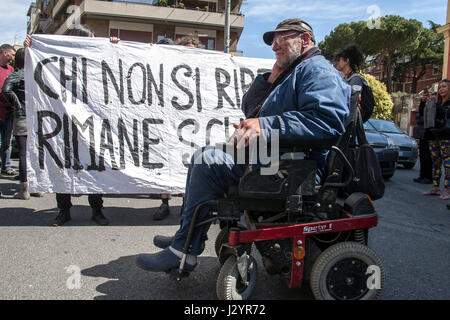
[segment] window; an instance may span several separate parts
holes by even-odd
[[[199,39],[202,44],[202,48],[204,49],[215,50],[215,40],[214,38],[204,37],[199,37]]]
[[[151,24],[135,23],[111,20],[109,24],[109,32],[110,36],[118,37],[122,40],[146,43],[149,43],[153,42],[153,25]]]
[[[432,69],[432,75],[438,75],[439,73],[439,65],[435,64],[433,64]]]
[[[122,40],[139,42],[148,43],[154,42],[152,40],[152,32],[138,31],[122,29],[118,29],[112,28],[110,30],[110,36],[117,37],[121,39]]]

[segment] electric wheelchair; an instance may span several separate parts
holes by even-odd
[[[355,300],[360,299],[376,299],[382,290],[384,282],[384,270],[382,262],[375,252],[368,247],[368,229],[377,225],[378,217],[370,197],[362,193],[347,194],[344,189],[354,178],[353,168],[347,158],[350,143],[354,140],[355,112],[355,106],[347,122],[345,133],[336,140],[305,143],[288,142],[290,150],[280,155],[278,172],[273,175],[261,175],[259,170],[249,171],[242,177],[238,186],[230,189],[225,197],[217,200],[204,202],[196,208],[184,248],[184,253],[179,269],[174,271],[178,280],[189,274],[183,269],[194,229],[203,224],[209,225],[219,219],[221,229],[215,241],[215,250],[222,266],[216,284],[217,298],[225,300],[240,300],[249,298],[255,286],[257,274],[257,262],[251,255],[253,244],[260,253],[264,267],[269,274],[278,275],[284,280],[289,288],[298,288],[308,281],[315,299]],[[320,186],[316,182],[317,163],[306,156],[312,148],[329,149],[325,180]],[[202,206],[210,206],[210,218],[200,223],[196,223],[197,214]]]

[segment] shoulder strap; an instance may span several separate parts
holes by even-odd
[[[356,119],[355,127],[356,129],[356,138],[357,136],[359,146],[361,146],[369,143],[366,137],[363,125],[362,117],[360,111],[358,107],[355,113]]]

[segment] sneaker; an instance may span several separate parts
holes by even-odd
[[[53,224],[53,226],[60,226],[64,224],[68,221],[71,220],[70,214],[70,210],[68,209],[64,210],[60,210],[59,214],[58,215],[55,219],[55,221]]]
[[[157,212],[154,214],[153,219],[154,220],[162,220],[167,217],[170,213],[170,210],[169,205],[162,203]]]
[[[94,209],[93,207],[92,212],[92,220],[96,222],[98,224],[102,226],[105,226],[109,224],[109,220],[103,215],[101,207],[100,209]]]
[[[2,175],[13,176],[19,175],[17,174],[19,173],[14,170],[10,168],[6,168],[8,169],[2,169],[1,171]]]
[[[156,235],[153,240],[154,245],[159,248],[164,249],[168,247],[172,244],[174,237],[174,236],[169,237],[167,236]]]

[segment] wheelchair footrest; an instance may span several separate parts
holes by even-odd
[[[171,279],[172,278],[173,280],[182,281],[180,280],[187,277],[191,274],[190,273],[189,271],[185,271],[183,270],[180,274],[180,270],[177,268],[178,269],[173,269],[169,271],[166,271],[167,275],[168,273]]]

